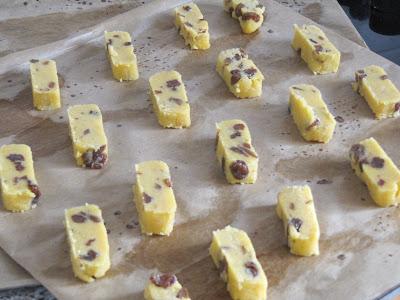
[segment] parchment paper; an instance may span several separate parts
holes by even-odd
[[[16,2],[0,3],[0,57],[15,52],[35,47],[66,38],[80,29],[81,30],[99,23],[111,17],[152,1],[153,0],[122,0],[106,2],[94,2],[78,1],[67,3],[62,0],[41,1],[27,0],[26,5]],[[319,23],[324,25],[360,45],[365,46],[365,43],[340,6],[337,1],[314,0],[290,1],[276,0],[280,3]],[[38,284],[35,280],[17,264],[13,262],[0,248],[0,288],[14,287],[27,285]],[[3,136],[2,131],[0,126],[0,136]],[[31,29],[27,32],[25,28]]]
[[[267,6],[267,19],[258,34],[242,35],[238,23],[223,12],[219,1],[197,1],[210,25],[213,47],[204,53],[187,50],[173,25],[172,8],[185,1],[158,1],[114,18],[72,38],[10,55],[0,60],[1,92],[8,101],[2,101],[2,123],[8,135],[0,139],[0,143],[28,143],[33,149],[36,173],[43,195],[39,207],[22,215],[0,211],[0,246],[60,299],[141,299],[146,280],[153,271],[174,272],[191,293],[193,299],[230,299],[208,254],[212,230],[231,224],[248,231],[268,278],[270,299],[369,299],[397,284],[400,280],[399,225],[400,210],[396,208],[381,209],[375,206],[362,183],[352,173],[347,157],[349,146],[363,138],[374,135],[398,165],[400,158],[397,146],[399,119],[376,121],[366,104],[350,87],[354,70],[372,63],[383,65],[396,85],[400,84],[400,67],[326,29],[328,36],[342,52],[342,63],[338,74],[313,76],[297,54],[290,47],[293,23],[307,23],[311,21],[271,1],[261,1]],[[85,284],[73,278],[62,221],[64,208],[94,202],[102,208],[109,234],[113,266],[106,277],[92,284]],[[131,190],[134,181],[133,164],[147,159],[162,159],[170,165],[178,207],[175,229],[170,237],[145,237],[140,235]],[[276,195],[284,185],[309,183],[313,191],[321,229],[321,256],[308,258],[296,257],[288,253],[281,223],[275,214]],[[241,118],[248,123],[260,160],[258,181],[255,185],[229,186],[216,163],[214,150],[215,122],[228,118]],[[102,108],[110,150],[110,161],[105,169],[99,171],[78,169],[73,159],[65,113],[68,105],[95,102]],[[321,91],[332,113],[345,119],[337,127],[334,138],[328,145],[312,144],[303,141],[287,111],[289,85],[303,82],[315,84]],[[148,77],[155,72],[173,68],[181,72],[187,88],[192,110],[192,127],[184,130],[166,130],[159,127],[148,100]],[[236,100],[214,70],[218,52],[229,47],[244,47],[266,77],[261,98],[252,100]],[[58,113],[45,113],[32,110],[27,61],[32,58],[55,57],[64,86],[62,90],[63,107]],[[133,35],[138,57],[141,79],[132,83],[120,83],[112,80],[110,68],[105,56],[102,33],[106,29],[128,30]],[[316,184],[322,178],[333,182],[329,184]]]

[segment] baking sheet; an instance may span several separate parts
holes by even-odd
[[[17,2],[13,2],[0,4],[0,57],[10,53],[36,47],[68,37],[78,29],[84,29],[125,11],[152,1],[148,0],[143,1],[135,0],[130,1],[122,0],[110,2],[89,2],[78,2],[66,3],[61,0],[53,0],[49,2],[40,1],[26,1],[27,6]],[[334,30],[349,39],[365,47],[364,42],[340,6],[336,1],[312,0],[305,0],[301,1],[293,0],[286,1],[276,0],[282,4],[317,22]],[[27,285],[38,284],[35,280],[17,264],[15,263],[0,249],[0,288],[14,287]],[[28,33],[24,28],[31,28]]]
[[[328,30],[328,36],[342,52],[342,63],[338,74],[313,76],[299,57],[290,47],[293,23],[307,23],[312,22],[271,1],[262,1],[267,6],[267,20],[258,34],[242,35],[238,23],[223,12],[219,1],[197,1],[210,24],[213,48],[204,52],[193,52],[187,49],[173,25],[172,8],[185,1],[158,1],[118,16],[72,38],[9,55],[6,60],[0,59],[1,98],[7,98],[0,105],[4,134],[0,140],[0,144],[13,142],[31,144],[35,159],[36,174],[43,194],[39,207],[22,215],[0,211],[0,245],[18,262],[60,299],[140,299],[146,279],[155,270],[175,272],[182,283],[188,287],[194,299],[230,299],[207,253],[212,231],[230,224],[248,231],[268,278],[270,299],[371,298],[398,283],[399,265],[399,208],[382,209],[375,206],[361,182],[352,173],[347,158],[347,151],[352,144],[365,137],[374,135],[398,165],[400,157],[397,148],[399,119],[376,121],[364,101],[350,89],[354,71],[372,62],[383,66],[395,83],[400,84],[400,68],[388,61]],[[97,203],[102,209],[108,229],[112,256],[112,267],[106,277],[92,284],[84,284],[73,278],[62,221],[64,208],[86,203]],[[137,217],[132,200],[133,164],[147,159],[162,159],[170,165],[178,207],[176,225],[171,237],[142,237],[136,224]],[[287,184],[311,184],[322,230],[320,257],[301,258],[290,255],[284,243],[282,225],[275,213],[276,193]],[[216,163],[214,150],[215,122],[229,118],[241,118],[248,123],[260,160],[258,181],[255,185],[233,186],[227,184]],[[102,108],[110,150],[110,162],[104,170],[83,170],[76,167],[73,159],[65,113],[68,105],[95,102]],[[321,91],[332,113],[343,117],[345,121],[337,126],[334,138],[328,145],[310,144],[303,141],[287,112],[288,86],[299,82],[314,83]],[[148,77],[155,72],[173,68],[181,72],[187,88],[192,110],[192,128],[183,130],[166,130],[159,127],[148,100]],[[217,54],[222,50],[231,47],[244,47],[266,77],[261,98],[252,100],[236,100],[214,70]],[[55,57],[64,86],[62,92],[64,107],[56,114],[32,111],[27,61],[32,58]],[[102,31],[117,29],[131,31],[137,51],[141,79],[132,83],[119,83],[113,80],[104,52]],[[326,185],[316,184],[322,178],[333,182]]]

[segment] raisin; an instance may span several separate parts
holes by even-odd
[[[169,178],[165,178],[167,179],[164,179],[164,184],[168,187],[172,187],[172,183],[170,179]]]
[[[191,9],[192,8],[188,5],[186,5],[182,7],[185,11],[190,11]]]
[[[373,157],[370,164],[373,168],[377,168],[379,169],[384,167],[384,159],[377,157]]]
[[[167,288],[173,285],[176,281],[176,279],[175,275],[171,274],[155,274],[157,275],[153,275],[150,277],[150,281],[158,287]]]
[[[229,65],[232,61],[232,59],[228,57],[226,59],[225,57],[224,64],[225,65]]]
[[[172,80],[170,80],[166,82],[168,88],[170,88],[174,91],[176,91],[178,86],[179,86],[182,84],[176,79]]]
[[[152,197],[145,193],[143,193],[143,201],[146,203],[150,203],[152,201]]]
[[[319,43],[311,38],[309,38],[310,41],[315,44],[317,44]]]
[[[86,240],[88,241],[84,244],[87,246],[90,246],[96,239],[93,238],[93,239]]]
[[[176,103],[177,105],[181,105],[183,104],[183,100],[178,98],[172,97],[171,98],[170,96],[169,101]]]
[[[90,133],[90,129],[85,129],[83,132],[84,135],[86,135]]]
[[[32,63],[36,63],[40,61],[37,59],[31,59],[30,62]]]
[[[48,88],[50,88],[50,89],[55,87],[55,82],[51,81],[53,82],[49,82],[48,84]]]
[[[239,69],[235,69],[231,71],[231,84],[233,85],[237,83],[241,78],[240,70]]]
[[[317,37],[321,40],[324,40],[324,37],[320,36]]]
[[[259,22],[260,20],[260,15],[254,12],[247,12],[242,15],[242,20],[244,21],[253,20],[255,22]]]
[[[245,265],[246,271],[250,273],[254,277],[256,277],[258,274],[258,269],[255,263],[253,262],[246,262]]]
[[[291,224],[293,225],[297,232],[300,232],[300,229],[303,223],[303,221],[301,219],[297,218],[292,218],[290,221]]]
[[[295,204],[291,202],[289,206],[290,209],[293,210],[295,209]]]
[[[248,143],[243,143],[243,146],[246,148],[250,149],[251,147],[252,146]]]
[[[235,9],[235,15],[239,18],[241,15],[242,17],[242,8],[246,7],[245,6],[245,5],[241,3],[237,5]]]
[[[234,56],[234,58],[238,61],[243,57],[238,53],[237,52]]]
[[[227,263],[225,259],[226,258],[222,259],[219,263],[218,268],[219,273],[222,275],[222,274],[226,274],[227,268]]]
[[[320,123],[319,119],[315,119],[309,126],[307,126],[306,130],[310,130],[314,127],[319,125]]]
[[[320,45],[318,44],[314,46],[316,52],[319,53],[317,52],[322,52],[323,51],[323,47]]]
[[[367,77],[367,73],[366,75],[365,72],[362,70],[358,70],[355,75],[355,80],[358,82],[362,80],[363,78]]]
[[[385,184],[385,180],[381,179],[379,179],[378,184],[379,186],[383,186]]]
[[[230,138],[233,139],[237,137],[240,137],[241,135],[241,133],[237,131],[230,135]]]
[[[155,184],[155,188],[159,190],[163,187],[159,184],[157,183],[156,183]]]
[[[257,73],[257,69],[255,68],[247,68],[249,69],[245,69],[244,72],[249,76],[247,77],[251,77],[253,76]]]
[[[106,150],[106,145],[102,145],[98,150],[94,151],[95,150],[90,150],[86,152],[82,155],[83,162],[85,166],[85,167],[95,169],[101,169],[104,165],[107,160],[107,154],[103,152]]]
[[[292,89],[299,90],[303,91],[303,89],[295,86],[293,86]]]
[[[189,27],[193,27],[193,25],[189,22],[185,22],[184,24]]]
[[[363,145],[359,144],[355,144],[351,147],[350,154],[352,154],[353,155],[355,160],[358,161],[359,161],[361,157],[365,155],[365,147]]]
[[[236,124],[233,126],[233,129],[238,130],[244,130],[245,126],[244,124],[240,123]]]
[[[78,223],[84,223],[86,221],[87,217],[84,215],[79,214],[75,214],[71,216],[71,220],[72,218],[73,222]]]
[[[80,255],[80,258],[84,260],[91,261],[95,260],[98,255],[98,253],[97,252],[93,250],[89,250],[85,255]]]
[[[96,223],[100,223],[101,221],[102,220],[98,217],[94,215],[89,215],[89,218],[92,222]]]
[[[160,90],[155,90],[154,93],[157,94],[161,94],[163,92]]]
[[[240,160],[237,160],[230,165],[230,170],[234,178],[241,180],[247,177],[249,170],[247,165],[244,161]]]
[[[396,112],[400,110],[400,102],[397,102],[394,106],[394,112]]]
[[[129,46],[133,44],[130,42],[126,42],[125,41],[124,46]]]
[[[388,79],[388,76],[387,75],[384,75],[380,76],[381,81],[382,80],[384,80]]]
[[[32,205],[34,205],[38,203],[39,198],[41,195],[41,193],[39,189],[38,185],[32,183],[31,180],[28,180],[28,187],[32,193],[36,194],[35,195],[34,199],[32,201]]]

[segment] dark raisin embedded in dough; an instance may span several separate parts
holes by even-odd
[[[30,181],[32,180],[27,180],[28,187],[33,194],[35,194],[35,197],[33,199],[31,204],[32,206],[37,204],[39,201],[39,197],[40,199],[41,194],[40,190],[37,184],[34,184]]]
[[[294,86],[291,88],[295,90],[299,90],[303,91],[303,89],[296,86]]]
[[[84,255],[80,255],[80,258],[84,260],[91,261],[95,260],[98,255],[99,254],[95,251],[91,249]]]
[[[40,61],[37,59],[31,59],[30,62],[32,63],[36,63]]]
[[[189,22],[185,22],[184,24],[189,27],[193,27],[193,25]]]
[[[379,157],[373,157],[370,164],[372,168],[377,168],[379,169],[384,167],[384,159],[383,159]]]
[[[380,76],[381,81],[382,80],[384,80],[388,79],[388,76],[387,75],[384,75]]]
[[[245,6],[244,4],[240,3],[236,6],[235,11],[235,15],[238,17],[242,16],[242,8],[246,7]]]
[[[324,40],[324,37],[320,36],[317,37],[321,40]]]
[[[355,74],[355,80],[358,82],[362,80],[363,78],[367,77],[367,73],[366,75],[364,70],[358,70]]]
[[[244,130],[245,126],[244,124],[240,123],[236,124],[233,126],[233,129],[238,130]]]
[[[155,274],[150,277],[150,281],[158,287],[167,288],[171,286],[176,282],[176,278],[175,275],[171,274]]]
[[[155,188],[159,190],[163,188],[162,187],[160,184],[156,183],[155,184]]]
[[[87,240],[88,241],[84,244],[87,246],[89,246],[97,239],[94,238]]]
[[[84,135],[86,135],[90,133],[90,129],[85,129],[83,132]]]
[[[238,131],[236,131],[230,135],[230,138],[233,139],[237,137],[240,137],[241,135],[242,134]]]
[[[172,187],[172,183],[170,179],[168,178],[167,178],[163,180],[164,184],[168,187]]]
[[[317,52],[322,52],[323,50],[323,49],[322,45],[317,44],[317,45],[314,46],[316,52],[319,53]]]
[[[48,83],[48,88],[50,88],[50,89],[55,87],[55,82],[52,81]]]
[[[306,130],[310,130],[314,127],[318,126],[320,123],[319,119],[315,119],[309,126],[307,126]]]
[[[378,180],[378,185],[381,186],[383,186],[385,184],[385,180],[381,179]]]
[[[365,147],[363,145],[359,144],[355,144],[351,147],[350,154],[350,155],[354,155],[353,156],[356,161],[359,161],[361,157],[363,157],[365,154]]]
[[[319,43],[311,38],[309,38],[310,41],[315,44],[317,44]]]
[[[234,57],[237,61],[241,60],[242,56],[238,53],[237,52],[234,56]]]
[[[126,42],[125,41],[124,46],[129,46],[133,44],[130,42]]]
[[[185,288],[181,288],[176,296],[178,299],[189,298],[190,296],[188,290]]]
[[[239,69],[235,69],[231,71],[231,84],[233,85],[237,83],[241,78],[241,74]]]
[[[168,88],[170,88],[174,91],[178,90],[177,89],[177,87],[178,87],[182,84],[176,79],[172,80],[170,80],[166,82]]]
[[[192,8],[188,5],[186,5],[182,7],[185,11],[190,11],[191,9]]]
[[[291,202],[289,205],[289,208],[292,210],[296,209],[295,208],[295,204]]]
[[[252,275],[254,277],[256,277],[258,274],[258,269],[255,263],[253,262],[246,262],[245,265],[246,271]]]
[[[232,61],[232,59],[228,57],[224,59],[224,65],[229,65]]]
[[[245,69],[244,72],[244,73],[248,75],[248,77],[252,77],[253,76],[257,73],[257,69],[255,68],[247,68],[249,69]]]
[[[178,105],[182,105],[184,101],[181,99],[174,97],[170,97],[169,100],[171,102],[173,102]]]
[[[105,153],[106,145],[102,145],[98,150],[94,151],[95,150],[90,150],[86,152],[82,155],[83,163],[85,167],[93,169],[100,169],[103,167],[107,160],[107,154]]]
[[[19,171],[21,171],[25,169],[24,165],[21,163],[26,160],[25,159],[23,155],[19,154],[9,154],[6,158],[12,162],[13,162],[14,165],[16,170]]]
[[[146,203],[150,203],[152,201],[152,197],[147,194],[148,193],[143,193],[143,201]]]
[[[394,112],[396,112],[400,110],[400,102],[397,102],[394,106]]]
[[[248,143],[243,143],[243,146],[246,148],[250,149],[251,147],[252,146]]]
[[[76,223],[84,223],[87,219],[86,215],[84,215],[81,213],[77,214],[75,214],[71,216],[72,221]]]
[[[92,222],[96,223],[100,223],[101,221],[102,220],[98,217],[94,215],[89,215],[89,218]]]
[[[260,20],[260,15],[254,12],[247,12],[242,15],[242,20],[244,21],[253,20],[255,22],[259,22]]]
[[[49,63],[49,61],[47,60],[43,62],[43,65],[48,65]]]
[[[120,35],[116,34],[114,35],[113,36],[113,37],[118,38],[120,37],[118,36]]]
[[[163,92],[160,90],[155,90],[154,93],[157,94],[161,94]]]
[[[227,262],[225,258],[224,258],[219,262],[218,269],[218,270],[220,274],[225,274],[226,276],[227,268]]]
[[[303,223],[303,221],[301,219],[297,218],[292,218],[290,221],[291,224],[293,225],[297,232],[300,232],[300,229]]]
[[[247,165],[246,162],[245,162],[241,160],[237,160],[230,165],[230,170],[234,178],[235,178],[239,180],[246,178],[249,173],[249,170]]]

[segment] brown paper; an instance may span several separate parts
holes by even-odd
[[[67,37],[78,29],[86,28],[103,21],[115,15],[152,1],[150,0],[142,1],[136,0],[118,4],[111,4],[107,2],[92,3],[92,5],[84,5],[80,3],[71,3],[66,7],[65,1],[53,0],[50,5],[43,4],[48,11],[44,11],[36,5],[21,5],[21,3],[9,3],[0,12],[0,34],[7,38],[9,44],[0,45],[0,57],[15,51],[19,51],[49,43]],[[295,0],[286,1],[278,0],[278,2],[293,9],[317,22],[330,28],[361,45],[366,45],[340,6],[336,1],[306,0],[299,2]],[[34,284],[38,283],[32,277],[0,250],[0,288],[13,287]],[[27,31],[23,28],[31,28],[28,36]]]
[[[189,51],[174,27],[172,8],[185,1],[158,1],[121,15],[68,39],[10,55],[0,60],[1,91],[9,101],[3,101],[2,119],[9,135],[0,139],[0,143],[29,143],[34,153],[36,174],[43,194],[39,207],[22,215],[0,211],[0,246],[60,299],[141,299],[146,280],[153,271],[173,272],[190,291],[193,299],[230,299],[207,253],[212,231],[230,224],[248,231],[268,278],[270,299],[370,299],[398,283],[400,268],[398,247],[399,243],[400,211],[396,208],[379,209],[369,197],[367,190],[351,171],[347,153],[351,145],[365,137],[374,136],[398,165],[400,158],[397,148],[399,119],[376,121],[366,103],[350,88],[354,71],[371,63],[382,65],[396,84],[400,86],[400,68],[388,61],[325,28],[327,35],[342,52],[342,62],[338,74],[313,76],[299,56],[290,46],[293,23],[303,24],[311,21],[271,1],[261,1],[266,5],[267,18],[259,33],[242,35],[238,23],[224,12],[219,1],[197,1],[210,25],[212,48],[207,51]],[[113,265],[105,277],[90,285],[73,278],[63,226],[63,213],[66,208],[86,203],[97,203],[102,209],[109,233]],[[178,207],[174,231],[170,237],[145,237],[140,234],[131,189],[134,179],[133,164],[148,159],[161,159],[170,165]],[[307,183],[312,187],[321,229],[321,256],[302,258],[291,255],[286,247],[282,225],[275,212],[277,192],[286,185]],[[260,158],[258,181],[253,185],[228,185],[216,162],[214,150],[215,122],[230,118],[241,118],[249,125],[256,150]],[[80,103],[98,103],[102,109],[110,148],[110,161],[106,168],[100,171],[79,169],[73,159],[65,113],[68,106]],[[345,119],[338,125],[333,140],[327,145],[307,143],[303,141],[287,111],[289,85],[302,82],[315,84],[321,91],[332,113]],[[192,127],[184,130],[167,130],[159,127],[148,100],[148,77],[155,72],[174,68],[181,73],[187,89],[192,111]],[[218,52],[231,47],[243,47],[265,75],[263,94],[258,100],[236,100],[214,70]],[[32,109],[27,62],[30,58],[55,57],[64,86],[62,90],[63,108],[57,113],[36,112]],[[132,33],[137,53],[141,78],[137,82],[120,83],[113,80],[104,51],[102,31],[114,29],[126,30]],[[325,185],[317,184],[322,178],[333,182]]]

